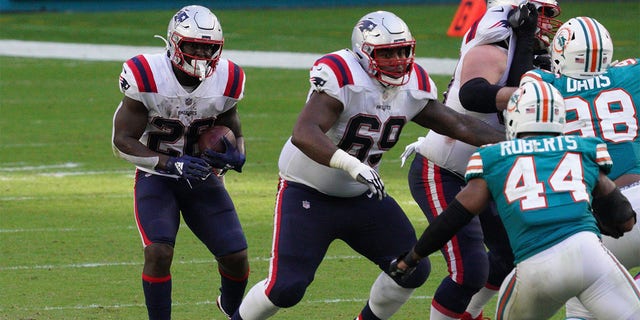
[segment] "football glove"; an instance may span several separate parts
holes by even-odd
[[[628,220],[633,219],[634,225],[637,220],[637,216],[627,198],[617,188],[610,193],[604,196],[592,199],[592,210],[601,233],[617,239],[622,236],[625,232],[630,231],[625,229],[625,225]]]
[[[198,179],[203,180],[207,179],[212,172],[212,168],[205,160],[187,155],[184,155],[180,157],[170,157],[166,164],[166,169],[168,173],[180,176],[186,179]]]
[[[538,13],[536,8],[534,4],[528,2],[528,3],[519,5],[519,7],[515,8],[509,12],[508,17],[508,21],[511,26],[516,34],[520,37],[524,35],[533,36],[537,28]]]
[[[389,276],[390,276],[398,281],[402,281],[405,280],[414,272],[419,261],[413,258],[412,251],[407,252],[401,255],[397,258],[391,261],[388,272]],[[407,267],[406,269],[398,269],[398,263],[403,260]]]
[[[357,181],[364,184],[368,186],[370,191],[373,196],[377,196],[378,200],[381,200],[387,195],[385,189],[384,184],[381,178],[376,170],[364,164],[359,167],[360,170],[355,177]]]
[[[411,156],[414,153],[419,152],[419,148],[418,148],[425,138],[426,137],[419,137],[417,141],[410,144],[405,147],[405,149],[401,155],[401,167],[403,167],[407,158]]]
[[[204,150],[201,156],[210,166],[214,168],[221,169],[223,172],[230,169],[234,170],[238,172],[242,172],[242,168],[246,160],[245,155],[240,152],[226,137],[222,137],[226,147],[225,153],[221,153],[208,149]]]
[[[533,63],[534,67],[536,67],[543,70],[550,71],[551,71],[551,56],[548,54],[542,54],[538,55],[534,55]]]

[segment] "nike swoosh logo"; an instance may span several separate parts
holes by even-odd
[[[504,12],[504,8],[502,7],[500,7],[499,10],[495,10],[495,12]]]

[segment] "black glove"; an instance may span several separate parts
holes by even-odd
[[[412,254],[413,250],[399,256],[399,257],[391,261],[388,272],[390,276],[398,281],[404,280],[410,276],[415,270],[419,262],[419,260],[414,259]],[[398,269],[398,261],[404,261],[407,266],[407,269]]]
[[[535,67],[543,70],[550,71],[551,71],[551,58],[549,54],[539,54],[541,55],[534,54],[533,65]]]
[[[166,166],[166,171],[171,174],[175,174],[187,179],[198,179],[205,180],[212,172],[212,168],[205,160],[187,155],[184,155],[180,157],[172,157],[167,161]]]
[[[529,3],[518,5],[520,6],[516,8],[511,10],[508,15],[508,21],[511,26],[518,37],[527,36],[533,36],[535,33],[537,28],[538,12],[534,4],[527,2]]]
[[[633,219],[635,225],[637,221],[637,215],[626,197],[617,188],[605,196],[594,198],[592,202],[592,210],[601,233],[615,238],[619,238],[625,233],[624,226],[629,219]]]
[[[246,160],[245,155],[240,152],[225,136],[223,138],[226,148],[225,152],[221,153],[208,149],[203,152],[201,156],[206,162],[214,168],[220,169],[224,171],[232,169],[238,172],[242,172],[242,168]]]
[[[525,3],[509,12],[508,20],[516,36],[515,49],[506,84],[511,87],[518,87],[522,75],[526,72],[534,68],[533,61],[533,51],[538,14],[536,7],[531,3]]]

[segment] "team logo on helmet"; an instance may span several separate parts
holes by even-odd
[[[552,48],[553,51],[562,55],[564,52],[570,40],[571,31],[567,28],[563,28],[559,30],[558,31],[554,39],[553,45]]]
[[[358,24],[357,26],[361,32],[370,31],[371,31],[377,27],[377,24],[370,20],[361,20]]]
[[[180,10],[174,17],[174,21],[178,24],[184,21],[189,18],[188,14],[183,10]]]

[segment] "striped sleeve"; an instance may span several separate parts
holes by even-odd
[[[228,75],[227,84],[225,88],[224,96],[230,97],[236,99],[240,99],[243,93],[244,88],[245,74],[242,68],[236,64],[228,60]]]
[[[413,67],[416,77],[418,81],[418,89],[423,91],[430,92],[431,90],[430,80],[428,75],[424,68],[422,68],[419,64],[415,63],[414,62]]]
[[[157,88],[156,83],[149,63],[143,55],[138,55],[128,60],[126,64],[132,72],[139,92],[152,92],[157,93]]]
[[[608,174],[609,173],[612,167],[613,163],[609,153],[608,152],[607,147],[605,143],[599,143],[596,147],[596,162],[604,173]]]
[[[482,177],[483,175],[483,164],[482,159],[479,152],[478,153],[477,151],[472,154],[468,163],[465,175],[465,180],[468,181],[474,178]]]
[[[321,64],[327,65],[332,71],[336,77],[338,84],[340,88],[346,85],[354,84],[354,80],[351,71],[348,66],[347,62],[340,56],[336,54],[328,54],[319,59],[315,62],[314,67],[315,67]]]

